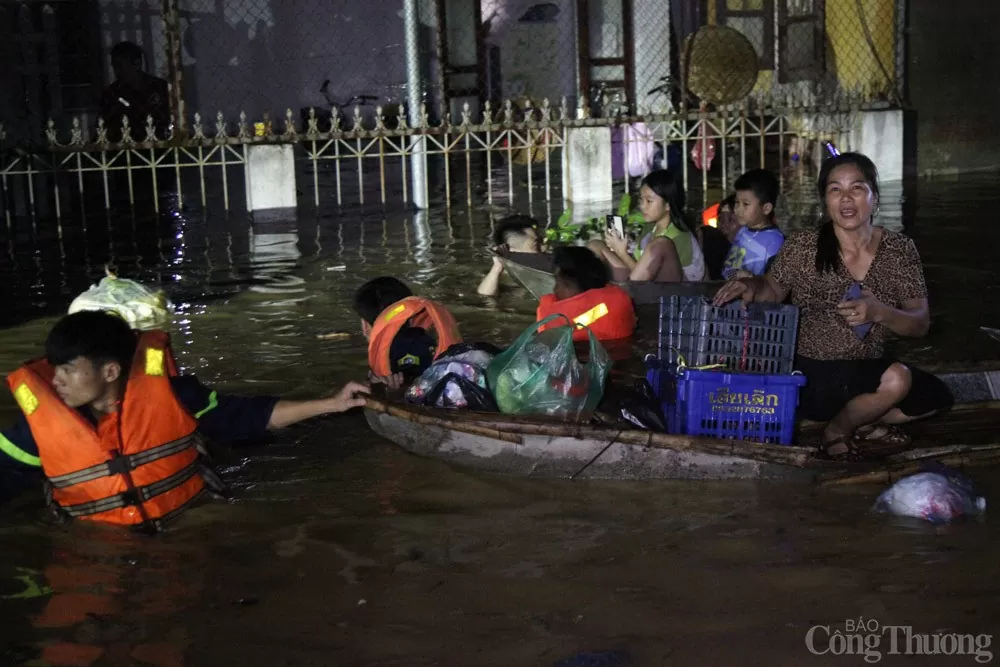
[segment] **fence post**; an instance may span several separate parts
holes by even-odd
[[[176,0],[163,0],[163,17],[165,40],[165,47],[170,89],[170,110],[173,117],[175,136],[186,136],[185,110],[183,96],[183,65],[181,51],[181,40],[179,16],[177,9]]]
[[[417,0],[404,0],[405,45],[406,53],[409,126],[419,132],[424,130],[421,109],[421,85],[419,51],[419,25]],[[427,183],[425,141],[423,134],[417,134],[411,137],[411,177],[413,200],[415,206],[420,209],[428,208],[427,195]]]

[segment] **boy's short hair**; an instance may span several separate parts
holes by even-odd
[[[733,188],[737,191],[751,191],[762,206],[768,203],[775,207],[780,191],[779,180],[770,170],[756,168],[743,173],[736,181]]]
[[[537,228],[538,224],[536,220],[528,215],[516,214],[504,218],[500,220],[493,234],[493,246],[508,244],[515,238],[525,239],[525,230],[533,228]]]
[[[378,316],[387,308],[393,304],[407,297],[413,296],[412,291],[401,281],[393,277],[383,276],[371,280],[358,289],[353,300],[353,309],[368,325],[373,325]]]
[[[610,272],[608,266],[589,248],[577,246],[563,246],[555,249],[553,256],[553,262],[559,277],[576,288],[579,294],[591,289],[598,289],[606,286],[610,280]]]
[[[48,362],[54,366],[66,364],[82,356],[98,367],[109,362],[116,362],[121,366],[123,375],[127,375],[137,345],[137,335],[124,320],[117,316],[103,311],[80,311],[64,317],[57,322],[50,331],[45,342],[45,355]]]

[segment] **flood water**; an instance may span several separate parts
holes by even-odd
[[[33,494],[0,505],[0,664],[49,665],[730,665],[986,664],[998,648],[979,639],[979,655],[928,656],[924,647],[901,640],[894,656],[888,634],[867,655],[813,655],[805,639],[813,625],[844,631],[846,622],[912,627],[913,634],[996,635],[1000,581],[1000,535],[994,518],[942,528],[891,520],[868,513],[880,486],[831,489],[746,482],[624,482],[521,479],[477,473],[414,457],[372,434],[360,414],[324,417],[277,434],[272,443],[227,452],[220,463],[236,497],[186,514],[167,535],[149,538],[86,526],[55,527]],[[165,286],[178,308],[171,330],[183,370],[224,391],[312,397],[365,374],[365,344],[349,306],[353,290],[372,276],[396,274],[424,295],[450,304],[467,338],[507,343],[533,320],[534,304],[522,289],[508,288],[498,299],[479,298],[474,289],[488,266],[483,253],[492,220],[488,210],[463,208],[418,215],[403,212],[316,216],[305,210],[296,223],[250,227],[245,221],[178,215],[64,229],[60,239],[50,224],[5,231],[0,365],[6,370],[39,353],[45,333],[73,297],[97,279],[110,259],[124,276]],[[1000,345],[978,332],[979,325],[1000,326],[995,255],[1000,232],[985,213],[998,203],[993,178],[922,182],[902,203],[899,187],[883,196],[883,220],[914,235],[924,260],[936,323],[929,338],[899,346],[903,358],[936,368],[972,367],[1000,357]],[[815,214],[811,189],[804,184],[786,205],[793,227],[809,224]],[[979,473],[974,476],[991,504],[1000,490],[1000,475]],[[13,401],[0,398],[0,424],[14,417]],[[351,332],[347,340],[320,340],[319,334]],[[821,630],[813,647],[828,649]]]

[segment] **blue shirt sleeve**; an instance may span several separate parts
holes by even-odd
[[[184,375],[171,378],[172,387],[177,398],[198,422],[199,431],[208,438],[223,444],[237,444],[263,440],[267,434],[267,427],[273,410],[279,399],[274,396],[241,396],[221,395],[204,385],[193,375]]]

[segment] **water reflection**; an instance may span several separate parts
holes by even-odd
[[[360,416],[335,416],[290,429],[270,445],[223,453],[221,464],[238,492],[236,502],[201,508],[165,539],[140,540],[114,532],[51,527],[37,498],[0,506],[0,596],[20,592],[22,568],[33,570],[52,595],[1,600],[0,662],[17,664],[43,656],[53,664],[168,664],[404,664],[549,665],[582,651],[627,647],[636,664],[739,664],[765,652],[768,664],[808,664],[802,638],[811,623],[866,616],[930,631],[945,626],[964,632],[989,631],[996,597],[997,534],[993,523],[959,525],[946,532],[869,517],[867,511],[879,489],[818,490],[751,484],[596,483],[490,477],[418,459],[373,437]],[[116,263],[127,277],[166,286],[178,309],[171,327],[181,366],[222,390],[316,396],[365,371],[366,348],[350,304],[354,289],[373,276],[396,274],[420,293],[452,305],[467,338],[508,342],[533,319],[534,305],[523,290],[508,286],[495,300],[474,294],[489,261],[484,252],[497,217],[507,212],[499,207],[468,210],[303,216],[288,225],[263,226],[186,211],[156,218],[90,219],[87,225],[17,227],[4,238],[11,260],[0,267],[7,328],[0,330],[0,364],[7,369],[38,353],[46,331],[71,298],[100,277],[105,263]],[[932,337],[904,350],[916,359],[970,360],[994,358],[998,350],[976,330],[980,324],[1000,324],[992,246],[998,231],[980,221],[997,197],[990,178],[926,184],[915,219],[906,221],[924,258],[937,322]],[[811,225],[819,215],[812,178],[788,175],[782,206],[794,228]],[[879,221],[903,225],[902,190],[886,185]],[[976,474],[988,498],[1000,487],[1000,479]],[[562,208],[534,203],[535,217],[558,216]],[[320,340],[329,331],[350,331],[348,340]],[[7,394],[0,401],[0,421],[13,412]]]

